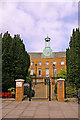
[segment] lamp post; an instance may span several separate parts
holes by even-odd
[[[53,64],[53,76],[55,79],[55,75],[54,70],[55,64]]]
[[[49,101],[51,101],[51,87],[50,78],[49,81]]]
[[[37,64],[35,64],[35,75],[36,73],[35,78],[35,84],[36,86],[36,82],[37,70]]]
[[[55,81],[55,77],[56,75],[54,70],[55,68],[55,64],[53,64],[53,76]],[[55,85],[55,89],[56,101],[57,99],[57,82]]]
[[[35,78],[35,97],[36,95],[36,82],[37,70],[37,64],[35,64],[35,75],[36,73]]]

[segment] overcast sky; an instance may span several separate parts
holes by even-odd
[[[20,34],[21,38],[23,41],[28,52],[42,52],[45,46],[45,40],[44,40],[47,35],[51,38],[51,47],[53,51],[57,52],[61,51],[65,51],[69,44],[70,37],[72,33],[73,28],[79,27],[78,26],[78,2],[43,2],[38,3],[34,2],[11,2],[13,3],[7,2],[8,3],[4,2],[5,3],[0,3],[0,28],[2,33],[4,33],[8,30],[12,37],[15,34]]]

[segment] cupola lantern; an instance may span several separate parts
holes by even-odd
[[[52,39],[47,36],[45,39],[45,47],[43,51],[43,54],[46,56],[50,56],[52,53],[52,49],[50,47],[50,40]]]
[[[50,39],[47,35],[47,38],[45,38],[45,47],[50,47]]]

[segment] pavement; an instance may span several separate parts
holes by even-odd
[[[28,102],[24,101],[20,102],[14,101],[2,101],[2,118],[15,118],[15,120],[19,120],[21,118],[78,118],[78,104],[73,102],[59,102],[55,101],[41,102]]]

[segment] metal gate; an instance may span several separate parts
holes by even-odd
[[[35,97],[38,98],[48,98],[49,94],[49,89],[48,91],[49,85],[45,85],[44,83],[38,83],[40,84],[36,84],[35,87]]]
[[[51,100],[51,84],[49,79],[45,79],[45,82],[37,83],[34,85],[35,91],[35,95],[33,99],[47,99]]]
[[[40,83],[38,82],[35,84],[32,83],[32,85],[31,85],[31,81],[28,86],[29,86],[26,92],[27,92],[27,97],[29,97],[29,101],[31,101],[31,98],[33,101],[34,99],[48,99],[49,101],[54,100],[56,98],[54,93],[53,85],[52,85],[52,82],[50,82],[50,79],[45,79],[45,81],[44,82],[41,82]],[[33,91],[36,91],[34,92],[36,94],[32,95]],[[32,91],[32,90],[34,90]],[[32,87],[31,87],[32,86]]]

